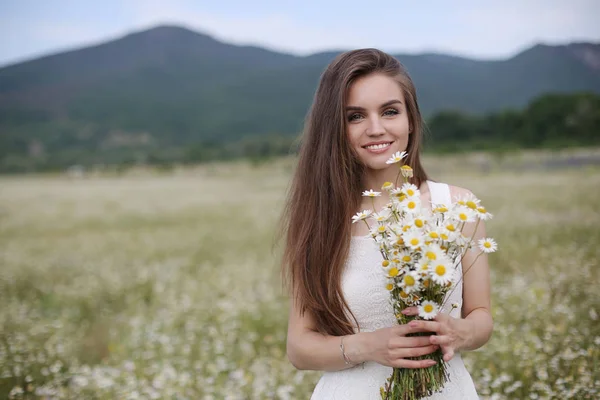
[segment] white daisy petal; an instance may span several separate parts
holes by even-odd
[[[429,300],[425,300],[418,306],[419,316],[424,319],[429,320],[433,319],[437,315],[439,310],[439,306],[438,304],[434,302]]]
[[[406,151],[400,152],[399,151],[395,153],[386,161],[386,164],[392,164],[400,162],[403,158],[405,158],[408,154]]]
[[[479,248],[482,252],[487,253],[491,253],[496,251],[498,247],[497,244],[494,239],[490,238],[483,238],[485,239],[480,239],[478,242]]]

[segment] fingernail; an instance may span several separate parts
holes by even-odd
[[[408,315],[408,311],[409,310],[405,309],[401,311],[401,313],[406,315],[407,313]]]
[[[417,327],[418,325],[419,324],[415,321],[411,321],[409,324],[410,327]]]
[[[435,365],[437,362],[433,360],[430,360],[428,364],[431,365]]]

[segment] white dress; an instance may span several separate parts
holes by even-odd
[[[342,277],[342,288],[345,297],[361,328],[361,332],[370,332],[381,328],[393,326],[397,324],[389,298],[389,293],[385,288],[385,277],[377,267],[382,259],[378,247],[371,238],[359,237],[352,237],[349,254]],[[381,399],[380,389],[392,373],[392,368],[375,362],[366,362],[363,369],[360,365],[340,371],[324,372],[313,392],[310,400],[360,400]],[[457,353],[447,364],[449,378],[442,391],[434,394],[426,399],[463,400],[479,399],[473,382],[463,363],[461,356]],[[451,200],[448,184],[427,181],[430,190],[432,203],[437,204],[441,203],[450,204]],[[450,315],[459,318],[462,305],[462,280],[441,311],[448,314],[452,303],[459,303],[458,309],[454,309]],[[459,264],[459,272],[454,278],[455,282],[462,273],[462,266]]]

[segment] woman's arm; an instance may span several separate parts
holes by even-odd
[[[379,329],[373,332],[362,332],[344,336],[345,355],[355,364],[370,361],[374,361],[386,366],[409,368],[422,368],[431,366],[435,363],[430,360],[406,360],[405,357],[414,357],[431,353],[439,347],[429,343],[429,337],[406,337],[407,333],[423,332],[423,329],[410,327],[406,325],[400,325],[392,327]],[[290,361],[297,369],[306,370],[335,371],[344,369],[354,366],[345,364],[340,348],[341,336],[324,335],[316,331],[315,323],[308,310],[302,317],[295,306],[294,301],[290,299],[290,310],[287,340],[287,354]]]

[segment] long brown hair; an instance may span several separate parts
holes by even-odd
[[[403,91],[411,129],[407,147],[408,156],[405,162],[415,170],[412,181],[418,188],[427,177],[420,161],[420,147],[423,125],[414,85],[403,65],[393,57],[376,49],[361,49],[343,53],[334,59],[322,75],[310,110],[306,120],[297,163],[280,223],[281,234],[286,239],[282,262],[282,279],[302,315],[307,311],[314,317],[319,332],[337,336],[354,333],[353,327],[346,311],[350,314],[359,329],[358,322],[346,303],[341,288],[341,275],[348,253],[351,236],[351,218],[361,204],[361,182],[365,168],[347,139],[345,112],[347,94],[351,85],[357,78],[374,73],[383,73],[395,79]]]

